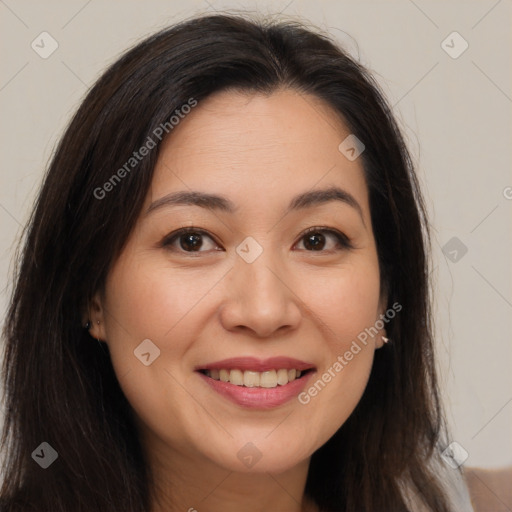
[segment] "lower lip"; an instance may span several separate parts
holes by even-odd
[[[258,409],[269,409],[277,407],[286,403],[298,395],[304,388],[308,380],[314,372],[311,371],[302,377],[282,386],[278,385],[274,388],[266,388],[256,387],[252,388],[243,386],[238,386],[231,383],[213,379],[198,371],[198,373],[210,387],[221,395],[240,406],[247,408]]]

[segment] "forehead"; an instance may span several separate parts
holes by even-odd
[[[170,192],[189,189],[193,190],[214,191],[230,196],[236,204],[253,200],[272,197],[283,202],[288,198],[304,191],[334,185],[344,188],[357,198],[363,209],[367,209],[367,191],[361,159],[349,160],[339,149],[339,145],[350,133],[339,116],[326,104],[318,98],[291,90],[280,90],[269,95],[231,91],[217,93],[200,102],[173,130],[161,146],[151,189],[152,200]]]

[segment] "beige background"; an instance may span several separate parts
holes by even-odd
[[[372,69],[388,95],[408,139],[422,179],[434,229],[436,321],[443,390],[454,439],[470,454],[465,464],[490,467],[512,464],[512,346],[511,342],[512,314],[512,262],[511,85],[511,0],[472,1],[333,1],[293,0],[265,2],[75,0],[71,1],[0,0],[0,34],[3,58],[0,71],[1,147],[0,200],[0,313],[3,321],[8,295],[8,276],[14,244],[26,219],[42,177],[43,171],[64,127],[91,83],[121,52],[151,32],[199,12],[229,9],[249,9],[305,19],[331,32],[351,53]],[[58,49],[45,60],[31,48],[31,42],[45,30],[58,42]],[[470,44],[467,50],[455,60],[446,53],[440,44],[455,30]],[[454,236],[469,249],[454,263],[450,245],[443,254],[442,248]],[[447,40],[453,52],[462,48],[462,41],[452,37]]]

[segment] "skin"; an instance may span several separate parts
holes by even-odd
[[[142,442],[155,478],[153,512],[206,510],[216,512],[275,510],[297,512],[311,509],[303,494],[311,455],[338,430],[355,408],[367,384],[375,350],[382,346],[381,335],[376,336],[305,406],[296,399],[269,410],[249,410],[232,403],[210,389],[193,369],[198,366],[235,356],[269,357],[283,355],[314,363],[317,371],[308,388],[347,350],[360,332],[373,324],[385,310],[385,299],[381,292],[378,259],[371,224],[367,189],[360,158],[350,162],[337,148],[350,132],[326,104],[314,97],[282,89],[270,95],[225,91],[211,96],[194,108],[162,144],[149,194],[137,224],[122,253],[111,269],[103,292],[97,294],[91,307],[92,335],[108,344],[119,383],[135,411]],[[144,214],[151,203],[170,192],[194,190],[225,195],[239,208],[234,214],[188,205],[167,206]],[[348,204],[335,201],[284,214],[291,199],[299,193],[335,185],[350,193],[360,205],[362,215]],[[208,232],[197,252],[186,252],[187,243],[177,238],[169,248],[160,245],[165,236],[184,226],[192,226]],[[332,234],[319,232],[325,245],[316,251],[307,245],[304,229],[320,226],[337,230],[349,237],[354,248],[341,248]],[[250,265],[236,253],[236,247],[249,235],[264,249],[261,255]],[[134,349],[147,338],[160,349],[160,356],[147,367],[134,356]],[[236,455],[250,441],[261,452],[261,459],[250,469]]]

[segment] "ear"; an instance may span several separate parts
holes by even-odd
[[[104,299],[98,291],[89,304],[87,315],[87,317],[84,322],[84,326],[88,322],[90,322],[89,332],[92,337],[100,341],[104,341],[106,340],[104,307],[103,306]]]

